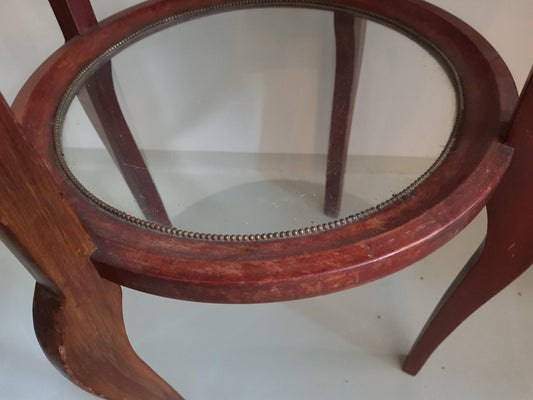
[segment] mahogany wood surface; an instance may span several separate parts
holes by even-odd
[[[62,31],[64,37],[66,41],[84,33],[97,24],[97,20],[92,7],[90,0],[49,0],[50,4]]]
[[[17,124],[5,100],[0,95],[0,214],[0,230],[2,238],[37,281],[33,309],[35,331],[40,344],[47,357],[64,375],[77,385],[90,392],[111,399],[182,399],[179,395],[136,355],[127,338],[123,322],[120,286],[101,278],[96,271],[89,257],[95,249],[95,245],[60,192],[25,135]]]
[[[506,174],[487,205],[488,221],[487,235],[484,243],[464,268],[444,296],[413,346],[404,364],[404,370],[409,373],[416,374],[436,348],[458,325],[481,306],[521,275],[533,262],[533,68],[525,86],[511,127],[506,142],[515,149],[514,156]]]
[[[116,95],[113,82],[111,62],[107,62],[91,75],[78,95],[80,101],[97,132],[117,165],[146,219],[167,226],[172,225],[160,196],[146,164],[125,119]],[[82,35],[98,23],[89,0],[49,0],[66,41],[70,40],[77,36]]]
[[[334,24],[336,48],[336,65],[334,91],[330,128],[329,145],[328,150],[324,210],[325,214],[332,217],[338,217],[340,212],[342,196],[344,175],[351,128],[351,124],[362,60],[366,29],[366,20],[347,13],[334,12]]]
[[[95,128],[115,162],[137,202],[145,218],[149,221],[168,226],[172,225],[156,186],[140,151],[131,133],[121,110],[113,85],[111,62],[107,62],[103,65],[91,76],[78,94],[79,99]]]
[[[239,8],[237,4],[219,0],[169,1],[145,2],[101,22],[99,26],[65,45],[47,60],[26,83],[17,97],[13,106],[18,119],[32,139],[65,195],[98,247],[93,257],[101,275],[117,283],[154,294],[191,300],[235,303],[276,301],[314,296],[353,287],[390,274],[415,262],[446,242],[459,231],[480,211],[505,170],[511,157],[511,150],[498,141],[511,117],[517,94],[511,75],[496,51],[475,31],[453,16],[424,2],[346,0],[336,3],[336,11],[368,13],[380,16],[397,28],[409,27],[408,31],[432,51],[440,54],[453,81],[458,85],[459,117],[453,150],[438,168],[406,198],[363,219],[323,232],[289,238],[240,242],[208,241],[166,235],[167,230],[157,231],[153,223],[120,219],[97,207],[74,187],[57,164],[52,141],[52,126],[47,122],[54,119],[58,105],[70,82],[86,65],[120,40],[136,34],[129,44],[179,21],[172,16],[182,14],[181,22],[200,16],[222,11],[225,4],[230,4],[230,9]],[[240,8],[280,6],[277,2],[242,4]],[[331,8],[330,4],[306,3],[311,8]],[[162,20],[166,23],[154,26],[150,33],[142,28]]]
[[[156,232],[155,223],[123,220],[97,207],[68,180],[55,155],[52,123],[65,92],[78,73],[117,42],[140,32],[129,44],[179,21],[171,19],[178,13],[187,13],[180,21],[221,11],[223,5],[231,4],[231,9],[288,5],[292,2],[244,3],[240,5],[223,0],[154,0],[135,6],[96,25],[88,8],[68,9],[78,1],[51,1],[68,34],[84,31],[82,35],[66,43],[33,74],[14,101],[14,114],[0,97],[0,224],[2,237],[37,280],[34,301],[34,323],[38,339],[46,355],[69,379],[86,390],[111,399],[182,399],[177,393],[137,357],[127,339],[122,316],[120,284],[159,295],[199,301],[234,303],[278,301],[314,296],[356,286],[391,274],[432,252],[458,233],[484,206],[497,187],[488,207],[489,225],[485,246],[478,252],[448,292],[408,357],[404,369],[415,374],[434,349],[461,321],[520,274],[533,262],[531,188],[533,137],[533,85],[530,77],[507,139],[505,137],[518,96],[511,75],[496,51],[475,31],[451,15],[422,1],[399,1],[341,0],[332,7],[337,16],[357,12],[336,25],[353,33],[353,22],[366,14],[383,18],[396,29],[404,28],[440,58],[456,87],[459,113],[453,149],[441,165],[407,197],[359,221],[314,234],[249,242],[213,241],[172,236],[165,228]],[[91,99],[99,118],[111,118],[97,108],[105,106],[105,94],[112,90],[109,62],[101,80],[96,74]],[[354,53],[346,88],[342,97],[353,102],[357,57]],[[338,130],[345,141],[350,112],[335,112],[344,128]],[[331,3],[293,3],[298,6],[332,9]],[[147,32],[141,29],[162,20],[167,21]],[[210,6],[198,15],[193,11]],[[511,161],[509,171],[498,185]]]

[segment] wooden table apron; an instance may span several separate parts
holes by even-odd
[[[421,1],[373,0],[343,0],[335,2],[307,1],[232,2],[217,0],[167,0],[142,3],[105,20],[85,34],[70,41],[53,54],[28,80],[13,104],[15,115],[51,171],[62,192],[97,245],[92,259],[100,274],[107,279],[132,288],[168,297],[199,301],[237,303],[280,301],[319,295],[352,287],[383,277],[411,264],[430,253],[454,236],[480,211],[507,168],[513,150],[501,143],[517,99],[514,82],[506,66],[493,48],[474,30],[447,12]],[[75,188],[58,163],[53,144],[53,127],[58,107],[69,85],[84,67],[118,42],[133,35],[138,34],[128,45],[154,32],[197,17],[237,9],[281,6],[352,12],[386,24],[416,38],[439,58],[456,84],[459,116],[454,147],[442,164],[408,197],[359,221],[324,232],[283,239],[240,242],[187,239],[163,233],[125,221],[96,206]],[[150,24],[159,24],[150,30],[138,32]],[[181,18],[172,18],[187,13]]]

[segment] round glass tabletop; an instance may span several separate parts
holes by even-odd
[[[75,184],[101,207],[131,221],[144,220],[174,228],[172,233],[191,232],[230,235],[258,234],[296,230],[335,226],[336,221],[347,223],[390,203],[424,179],[424,174],[439,164],[445,156],[455,124],[457,105],[454,87],[443,67],[428,51],[409,37],[378,22],[368,21],[350,135],[339,216],[330,217],[324,211],[327,159],[335,75],[335,39],[333,11],[289,8],[270,8],[224,12],[173,26],[149,36],[111,56],[112,81],[120,107],[113,105],[114,94],[96,82],[111,77],[109,63],[96,63],[81,74],[69,107],[57,127],[64,159]],[[160,207],[150,196],[159,197],[167,216],[156,218],[145,207]],[[94,107],[94,96],[104,98],[103,105]]]
[[[518,94],[511,75],[496,51],[474,30],[446,12],[425,2],[347,0],[340,3],[316,1],[246,1],[204,0],[192,1],[145,2],[110,18],[56,51],[30,78],[17,97],[13,110],[62,193],[97,247],[90,257],[101,276],[121,285],[164,296],[199,301],[240,303],[289,300],[333,292],[366,283],[400,270],[434,251],[457,233],[481,210],[508,167],[513,150],[501,143],[502,134],[511,119]],[[331,113],[335,125],[347,115],[343,102],[338,103],[338,87],[344,99],[349,97],[351,51],[357,29],[348,29],[347,22],[362,15],[384,26],[368,22],[351,132],[340,213],[333,218],[323,215],[325,188]],[[342,151],[335,151],[333,162],[339,162]],[[334,56],[337,46],[347,57]]]

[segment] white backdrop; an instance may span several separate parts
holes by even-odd
[[[125,51],[114,60],[117,90],[137,140],[144,148],[172,150],[292,153],[325,153],[332,98],[335,55],[332,18],[331,13],[288,9],[242,11],[213,16],[187,23],[158,34]],[[372,23],[368,28],[360,86],[355,110],[350,154],[404,156],[434,156],[439,153],[445,141],[453,119],[453,93],[438,64],[417,45],[386,28]],[[62,38],[47,0],[2,0],[0,7],[0,90],[11,102],[24,81],[45,58],[62,44]],[[520,88],[523,84],[533,60],[531,48],[533,5],[532,0],[432,0],[474,26],[495,46],[509,66]],[[96,15],[100,19],[139,1],[127,0],[93,0]],[[89,125],[81,124],[78,136],[66,135],[66,145],[73,147],[101,147],[95,136],[83,134]],[[70,121],[76,125],[83,118],[73,110]]]

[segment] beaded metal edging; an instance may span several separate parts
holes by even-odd
[[[303,2],[292,2],[273,0],[246,0],[222,4],[182,13],[162,19],[137,31],[113,45],[81,70],[68,87],[58,107],[54,123],[54,133],[53,137],[54,147],[58,161],[66,176],[83,195],[100,208],[124,220],[139,226],[178,237],[212,241],[228,241],[237,242],[258,241],[296,237],[327,231],[361,220],[410,196],[415,189],[419,186],[438,168],[453,149],[461,116],[459,110],[463,110],[463,93],[460,79],[457,72],[445,54],[432,43],[411,29],[391,19],[353,7],[349,7],[337,4],[333,2],[312,0]],[[399,193],[377,205],[352,215],[332,221],[308,227],[286,231],[256,234],[218,234],[194,232],[166,226],[135,217],[108,204],[94,195],[77,179],[68,166],[65,159],[61,143],[61,134],[66,113],[76,93],[84,83],[85,76],[114,53],[124,47],[127,43],[152,30],[168,25],[173,25],[182,20],[197,17],[217,11],[224,10],[246,9],[246,6],[280,6],[322,9],[330,11],[342,11],[356,13],[378,22],[384,23],[410,37],[434,54],[435,58],[440,62],[447,73],[454,87],[456,95],[456,113],[453,130],[445,147],[435,162],[421,176]]]

